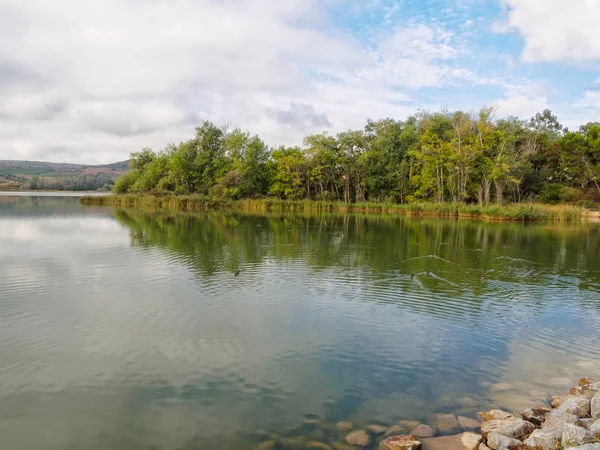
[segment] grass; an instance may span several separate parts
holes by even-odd
[[[522,221],[578,221],[586,218],[585,208],[569,205],[550,205],[530,203],[499,205],[484,205],[445,203],[420,203],[398,204],[368,202],[349,204],[337,202],[302,200],[294,201],[271,198],[239,200],[235,201],[225,200],[216,200],[200,195],[177,196],[171,195],[160,196],[150,195],[124,194],[126,195],[84,196],[81,200],[84,205],[109,205],[132,208],[157,209],[176,211],[198,211],[210,209],[231,209],[249,212],[282,212],[325,213],[337,211],[404,214],[414,216],[458,217],[491,220]]]

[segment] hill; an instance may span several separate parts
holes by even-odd
[[[69,190],[73,191],[110,190],[118,177],[129,170],[129,160],[102,165],[92,165],[35,161],[9,160],[0,160],[0,190]]]

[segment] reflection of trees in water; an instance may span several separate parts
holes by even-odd
[[[223,270],[236,271],[241,265],[261,263],[268,259],[298,259],[317,270],[336,266],[368,268],[376,275],[383,277],[392,271],[406,273],[430,270],[434,274],[440,271],[460,279],[467,273],[475,271],[490,271],[492,279],[519,272],[524,274],[524,282],[539,282],[549,275],[586,277],[595,271],[600,253],[600,229],[592,225],[532,225],[428,219],[414,220],[401,216],[351,215],[336,214],[319,216],[285,215],[256,216],[237,213],[208,212],[200,215],[149,213],[118,209],[115,214],[118,221],[130,228],[133,246],[166,248],[181,257],[202,275],[209,276]]]

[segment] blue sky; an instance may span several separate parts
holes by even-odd
[[[418,110],[461,109],[472,112],[485,105],[495,105],[497,117],[512,115],[527,118],[548,107],[572,130],[587,121],[600,121],[600,41],[596,33],[600,19],[600,0],[422,0],[115,0],[79,2],[72,0],[0,0],[0,159],[34,159],[96,163],[125,159],[130,152],[148,146],[158,150],[191,137],[195,126],[205,119],[240,127],[260,135],[270,145],[301,144],[304,135],[325,131],[332,133],[363,126],[367,118],[393,117],[401,120]]]

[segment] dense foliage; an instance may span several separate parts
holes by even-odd
[[[363,130],[351,130],[332,136],[326,133],[305,137],[303,147],[280,147],[271,149],[258,137],[237,129],[229,130],[207,121],[197,128],[194,138],[160,152],[145,149],[131,155],[130,171],[117,180],[114,191],[118,193],[154,193],[199,194],[218,199],[256,198],[270,196],[291,200],[304,199],[342,201],[348,203],[370,201],[404,203],[424,200],[480,203],[539,200],[548,203],[587,201],[600,198],[600,123],[588,123],[576,131],[566,130],[548,109],[528,120],[514,118],[494,119],[494,108],[484,108],[474,115],[462,111],[430,113],[421,112],[403,121],[388,119],[367,122]]]

